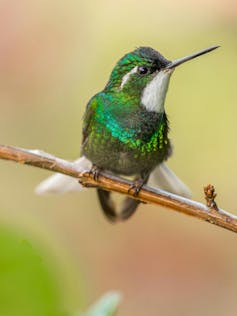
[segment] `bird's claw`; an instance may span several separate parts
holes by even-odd
[[[93,180],[97,182],[98,181],[101,170],[101,169],[94,165],[93,165],[89,172],[89,175],[93,177]]]
[[[128,190],[128,194],[129,193],[132,191],[134,191],[133,194],[134,197],[137,197],[144,184],[144,180],[143,179],[139,179],[139,180],[134,181],[130,186]]]

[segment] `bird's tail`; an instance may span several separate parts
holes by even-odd
[[[183,196],[188,198],[191,197],[191,193],[189,189],[175,174],[164,162],[156,167],[153,171],[150,176],[149,182],[154,186],[172,193]],[[140,203],[139,201],[128,197],[123,200],[120,212],[116,212],[117,207],[115,201],[114,201],[112,192],[101,190],[103,189],[97,189],[98,197],[103,211],[106,217],[112,222],[127,220],[131,216],[133,215],[137,208]]]
[[[191,192],[189,188],[185,185],[165,163],[161,163],[163,164],[158,165],[153,171],[150,176],[149,182],[148,183],[152,186],[159,187],[159,188],[172,193],[183,196],[183,197],[190,198],[191,196]]]
[[[69,192],[75,192],[80,191],[84,188],[79,184],[78,180],[69,176],[58,173],[57,173],[42,181],[36,188],[35,191],[38,195],[55,194],[61,194]],[[74,162],[76,167],[78,168],[78,172],[86,170],[90,170],[92,166],[92,163],[84,156],[82,156]]]
[[[136,210],[140,202],[137,200],[127,197],[123,199],[121,210],[118,214],[116,211],[116,204],[114,200],[112,198],[112,192],[103,190],[104,189],[97,189],[97,192],[100,203],[105,216],[106,216],[109,221],[114,222],[127,220]]]
[[[112,222],[127,220],[136,210],[140,202],[137,200],[127,197],[123,199],[121,207],[119,212],[117,212],[117,208],[112,193],[101,189],[97,189],[98,196],[101,206],[106,217]],[[162,163],[154,169],[150,177],[149,183],[151,182],[153,186],[158,187],[172,193],[186,197],[190,197],[191,195],[190,191],[186,185],[174,174],[174,172],[167,167],[166,164]],[[79,184],[77,179],[61,174],[56,174],[51,176],[43,181],[37,186],[35,190],[37,194],[41,195],[48,194],[60,194],[70,192],[80,191],[84,188]],[[86,158],[83,156],[75,161],[78,171],[90,170],[93,164]]]

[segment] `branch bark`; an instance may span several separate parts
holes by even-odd
[[[88,170],[82,171],[78,169],[73,162],[69,162],[39,150],[29,150],[10,146],[0,145],[0,159],[11,160],[23,164],[25,164],[61,173],[78,179],[80,183],[87,187],[99,187],[106,190],[113,191],[135,198],[129,189],[132,183],[133,182],[102,172],[101,173],[96,181]],[[144,202],[163,206],[182,213],[192,216],[210,223],[232,231],[237,233],[237,216],[218,208],[214,200],[215,196],[214,187],[207,186],[205,189],[205,197],[209,202],[208,206],[198,202],[178,196],[156,188],[152,188],[144,185],[136,199]]]

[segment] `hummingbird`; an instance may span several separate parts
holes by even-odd
[[[207,53],[220,46],[213,46],[187,56],[171,61],[167,59],[157,51],[150,47],[139,47],[123,56],[116,64],[104,89],[89,100],[83,118],[81,152],[81,156],[75,163],[82,169],[89,166],[95,177],[103,170],[114,174],[132,178],[133,184],[130,189],[136,197],[142,187],[151,177],[155,178],[159,186],[171,192],[185,196],[189,196],[190,192],[186,185],[166,166],[165,161],[172,155],[172,145],[168,136],[169,130],[169,123],[164,106],[171,76],[176,67],[190,60]],[[104,214],[110,221],[114,222],[128,219],[136,210],[140,202],[129,197],[124,198],[120,212],[118,213],[110,192],[98,188],[97,193]],[[60,193],[79,189],[79,184],[73,179],[64,175],[57,174],[42,182],[36,190],[40,194],[49,192]]]

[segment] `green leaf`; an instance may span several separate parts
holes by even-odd
[[[65,315],[60,308],[60,296],[58,292],[56,280],[53,278],[52,270],[48,269],[47,260],[44,255],[42,256],[38,249],[34,247],[13,231],[0,227],[0,316],[60,316]]]
[[[89,309],[87,313],[82,315],[80,313],[80,316],[115,316],[116,312],[117,312],[118,306],[121,300],[121,296],[120,293],[116,292],[110,292],[106,294]]]

